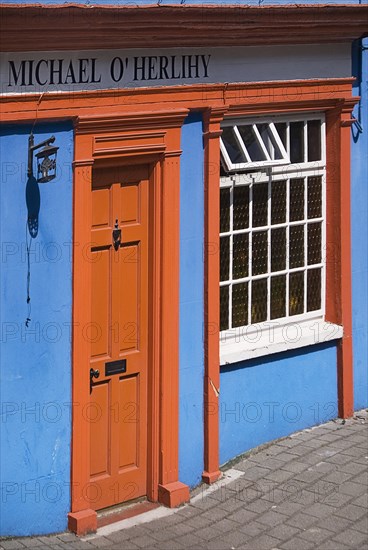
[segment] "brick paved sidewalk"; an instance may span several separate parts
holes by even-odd
[[[361,411],[348,421],[337,420],[309,430],[305,430],[248,454],[232,466],[214,488],[201,487],[194,492],[191,503],[175,511],[167,511],[168,516],[113,532],[110,525],[101,529],[98,535],[86,537],[81,540],[69,533],[43,537],[9,539],[0,541],[0,549],[32,548],[49,549],[137,549],[142,548],[163,550],[188,549],[301,550],[316,549],[321,550],[368,549],[367,486],[368,464],[368,411]]]

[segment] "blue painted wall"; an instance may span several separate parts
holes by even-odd
[[[334,344],[325,344],[301,349],[292,353],[284,353],[265,358],[235,364],[231,367],[221,368],[220,405],[220,464],[242,453],[261,444],[316,424],[324,422],[337,417],[337,393],[336,348]]]
[[[191,114],[187,119],[182,129],[181,183],[180,196],[181,201],[180,216],[180,404],[179,447],[179,480],[193,487],[200,482],[203,469],[203,386],[204,364],[203,325],[204,295],[204,275],[203,256],[204,234],[203,212],[204,210],[202,120],[200,114]]]
[[[357,42],[353,45],[353,71],[357,79],[354,86],[354,95],[361,96],[361,101],[354,109],[354,117],[358,119],[361,127],[353,124],[352,131],[352,245],[352,276],[353,298],[353,343],[354,365],[354,406],[355,410],[368,406],[368,233],[367,229],[368,225],[368,54],[368,38]]]
[[[65,124],[46,126],[37,124],[34,131],[36,144],[54,133],[58,150],[58,176],[56,180],[39,186],[27,178],[26,171],[29,127],[2,127],[0,137],[1,157],[0,216],[1,242],[1,346],[0,395],[1,402],[0,433],[1,449],[0,456],[1,492],[0,535],[30,535],[36,533],[49,533],[65,530],[70,509],[70,457],[71,423],[70,409],[71,395],[71,343],[70,334],[72,291],[71,287],[72,183],[73,134],[70,126]],[[30,315],[26,303],[27,258],[26,251],[26,223],[28,215],[35,216],[39,209],[39,231],[31,246],[31,299],[32,309]],[[27,329],[25,322],[28,316],[32,319]]]

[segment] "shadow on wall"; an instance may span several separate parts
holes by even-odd
[[[41,205],[39,186],[34,176],[29,176],[26,186],[26,201],[28,217],[27,220],[28,231],[31,237],[32,238],[36,238],[38,233],[39,219],[40,203]]]

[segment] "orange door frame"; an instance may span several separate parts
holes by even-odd
[[[69,528],[78,533],[96,530],[97,515],[90,505],[93,498],[93,484],[89,483],[89,425],[92,420],[89,410],[90,404],[88,359],[90,355],[91,339],[88,334],[91,323],[91,301],[92,289],[90,247],[90,231],[92,215],[91,183],[93,166],[147,163],[153,167],[153,175],[150,182],[151,254],[150,282],[149,359],[150,372],[149,387],[149,428],[147,481],[147,496],[149,500],[159,501],[171,507],[189,500],[189,487],[178,480],[178,420],[179,402],[178,379],[179,257],[179,228],[180,132],[187,110],[183,109],[164,113],[139,114],[110,117],[79,118],[75,127],[73,285],[73,395],[72,510],[69,516]]]

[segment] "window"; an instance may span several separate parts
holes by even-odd
[[[253,330],[271,323],[280,326],[315,319],[324,319],[325,273],[324,257],[325,239],[325,123],[322,114],[259,120],[225,121],[221,141],[220,221],[220,320],[221,342],[235,337],[239,330],[246,328],[248,334]]]

